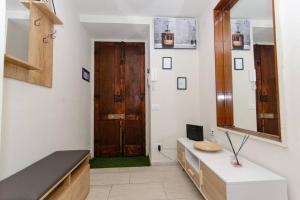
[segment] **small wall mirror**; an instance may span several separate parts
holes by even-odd
[[[7,0],[7,5],[6,9],[7,13],[7,29],[6,50],[6,54],[8,55],[24,61],[26,62],[28,61],[29,39],[29,10],[24,7],[20,2],[19,0]]]
[[[216,69],[223,69],[225,73],[217,75],[218,80],[221,77],[224,82],[222,86],[217,84],[217,93],[218,97],[217,102],[223,104],[218,104],[218,125],[228,128],[232,128],[245,133],[281,141],[280,111],[279,104],[278,71],[277,64],[276,38],[274,21],[274,4],[273,0],[239,0],[224,1],[220,0],[219,9],[214,11],[216,19],[223,12],[222,23],[223,27],[221,35],[225,39],[222,45],[224,46],[222,56],[226,59],[222,62],[216,62]],[[220,100],[220,91],[225,95],[225,100]],[[218,31],[216,37],[218,42]],[[220,113],[224,115],[221,118]]]

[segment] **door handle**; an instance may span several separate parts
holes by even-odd
[[[121,120],[125,119],[125,114],[108,114],[107,119],[112,120]]]
[[[261,119],[275,119],[275,114],[273,113],[261,113],[260,116]]]

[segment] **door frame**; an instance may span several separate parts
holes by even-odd
[[[151,147],[150,144],[150,121],[151,117],[150,100],[151,92],[150,87],[148,83],[148,78],[147,69],[150,69],[150,46],[149,41],[145,40],[130,40],[108,39],[92,39],[91,42],[91,70],[90,75],[91,75],[90,79],[91,101],[91,115],[90,142],[90,146],[91,156],[93,159],[94,155],[94,98],[95,76],[95,60],[94,62],[95,55],[94,53],[95,49],[95,42],[140,42],[145,44],[145,148],[146,156],[149,156]]]

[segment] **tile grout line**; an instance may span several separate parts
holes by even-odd
[[[113,186],[112,184],[110,187],[109,193],[106,200],[109,200],[110,196]]]
[[[165,194],[167,200],[169,200],[169,198],[166,190],[165,183],[163,181],[162,184],[163,190]]]
[[[132,178],[131,172],[129,172],[129,185],[132,184],[131,181],[131,176]]]

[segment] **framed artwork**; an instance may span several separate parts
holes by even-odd
[[[88,82],[90,82],[90,73],[87,69],[83,68],[82,69],[82,79]]]
[[[196,18],[174,18],[162,17],[154,18],[154,40],[155,44],[154,45],[155,49],[197,49],[197,23]]]
[[[162,69],[168,70],[172,70],[172,57],[163,57],[162,62]]]
[[[243,58],[234,58],[234,70],[244,70],[244,62]]]
[[[187,90],[187,78],[185,77],[178,77],[177,80],[177,89],[180,90]]]
[[[231,20],[232,39],[232,49],[235,50],[250,50],[251,48],[251,37],[250,26],[250,22],[249,20],[241,19],[235,19]]]

